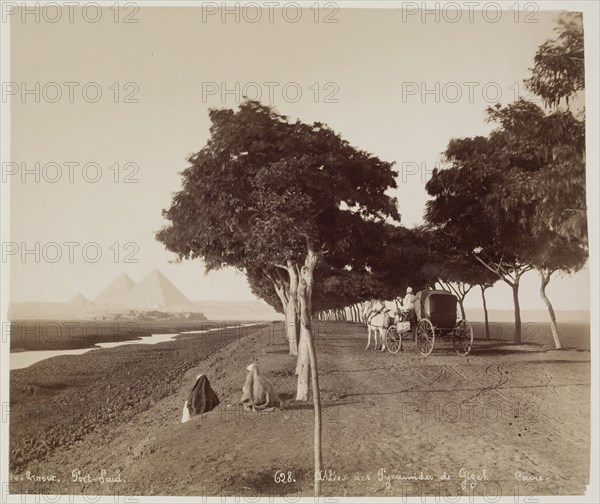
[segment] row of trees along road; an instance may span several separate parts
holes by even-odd
[[[513,293],[515,317],[514,341],[521,342],[521,323],[519,301],[519,287],[522,274],[536,269],[541,277],[540,293],[549,311],[556,348],[561,348],[554,309],[546,294],[546,288],[555,272],[572,273],[582,268],[588,256],[585,179],[585,121],[583,112],[575,114],[568,108],[569,100],[584,89],[583,30],[581,15],[567,14],[560,19],[557,38],[544,43],[537,52],[531,76],[525,84],[538,95],[544,106],[522,99],[506,106],[497,105],[488,109],[488,118],[498,127],[488,136],[451,140],[444,154],[450,168],[435,171],[425,188],[433,198],[427,203],[426,220],[431,231],[454,245],[459,257],[477,261],[493,275],[510,286]],[[470,274],[458,276],[465,281]]]
[[[560,346],[555,318],[544,290],[555,271],[572,272],[582,267],[587,255],[587,232],[585,200],[584,121],[558,105],[583,88],[583,40],[579,18],[567,15],[556,38],[540,47],[528,86],[546,101],[547,109],[522,100],[505,107],[498,106],[488,111],[489,119],[499,126],[490,136],[451,140],[445,153],[451,168],[436,171],[426,187],[432,198],[426,206],[426,226],[408,229],[401,226],[396,200],[385,193],[396,186],[393,164],[352,146],[324,124],[294,121],[255,101],[246,101],[236,110],[210,110],[210,137],[205,147],[188,159],[190,165],[182,173],[183,185],[163,214],[169,224],[157,233],[157,239],[181,259],[202,259],[208,271],[230,266],[244,272],[254,293],[285,314],[287,339],[290,353],[296,355],[297,399],[307,401],[312,388],[315,416],[315,495],[320,494],[321,448],[321,415],[317,360],[311,325],[313,313],[350,307],[367,299],[392,299],[402,295],[408,284],[417,289],[436,283],[456,293],[464,314],[463,299],[473,286],[479,286],[485,303],[485,290],[500,278],[513,288],[515,307],[515,339],[520,342],[519,281],[523,273],[536,268],[542,277],[541,292],[549,308],[556,342]]]

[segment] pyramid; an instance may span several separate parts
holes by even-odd
[[[133,307],[148,308],[171,307],[181,307],[192,306],[192,302],[169,280],[159,271],[155,269],[128,292],[123,299],[122,304]]]
[[[108,305],[116,305],[123,304],[124,299],[126,294],[135,286],[135,282],[125,273],[121,273],[118,277],[97,296],[94,300],[94,303]]]
[[[86,298],[81,292],[78,292],[69,302],[70,305],[83,306],[90,306],[94,304]]]

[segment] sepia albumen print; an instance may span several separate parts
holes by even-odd
[[[598,497],[597,466],[597,244],[598,4],[591,2],[13,2],[2,2],[2,501],[12,502],[144,502],[153,496],[181,502],[337,502],[353,497],[425,502],[544,502],[556,495],[569,502],[592,502]]]

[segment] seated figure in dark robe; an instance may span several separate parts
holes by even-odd
[[[201,374],[197,376],[196,381],[184,404],[182,416],[182,424],[190,420],[192,416],[208,413],[220,404],[219,398],[218,397],[211,387],[208,379],[205,375]]]

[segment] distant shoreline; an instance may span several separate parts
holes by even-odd
[[[10,353],[17,353],[29,351],[50,350],[60,351],[61,350],[94,349],[98,343],[117,343],[127,341],[136,341],[144,337],[156,334],[165,334],[195,330],[199,331],[216,328],[229,328],[248,323],[270,323],[270,321],[247,320],[243,321],[184,321],[180,320],[152,321],[102,321],[80,320],[30,319],[11,321],[10,342]]]

